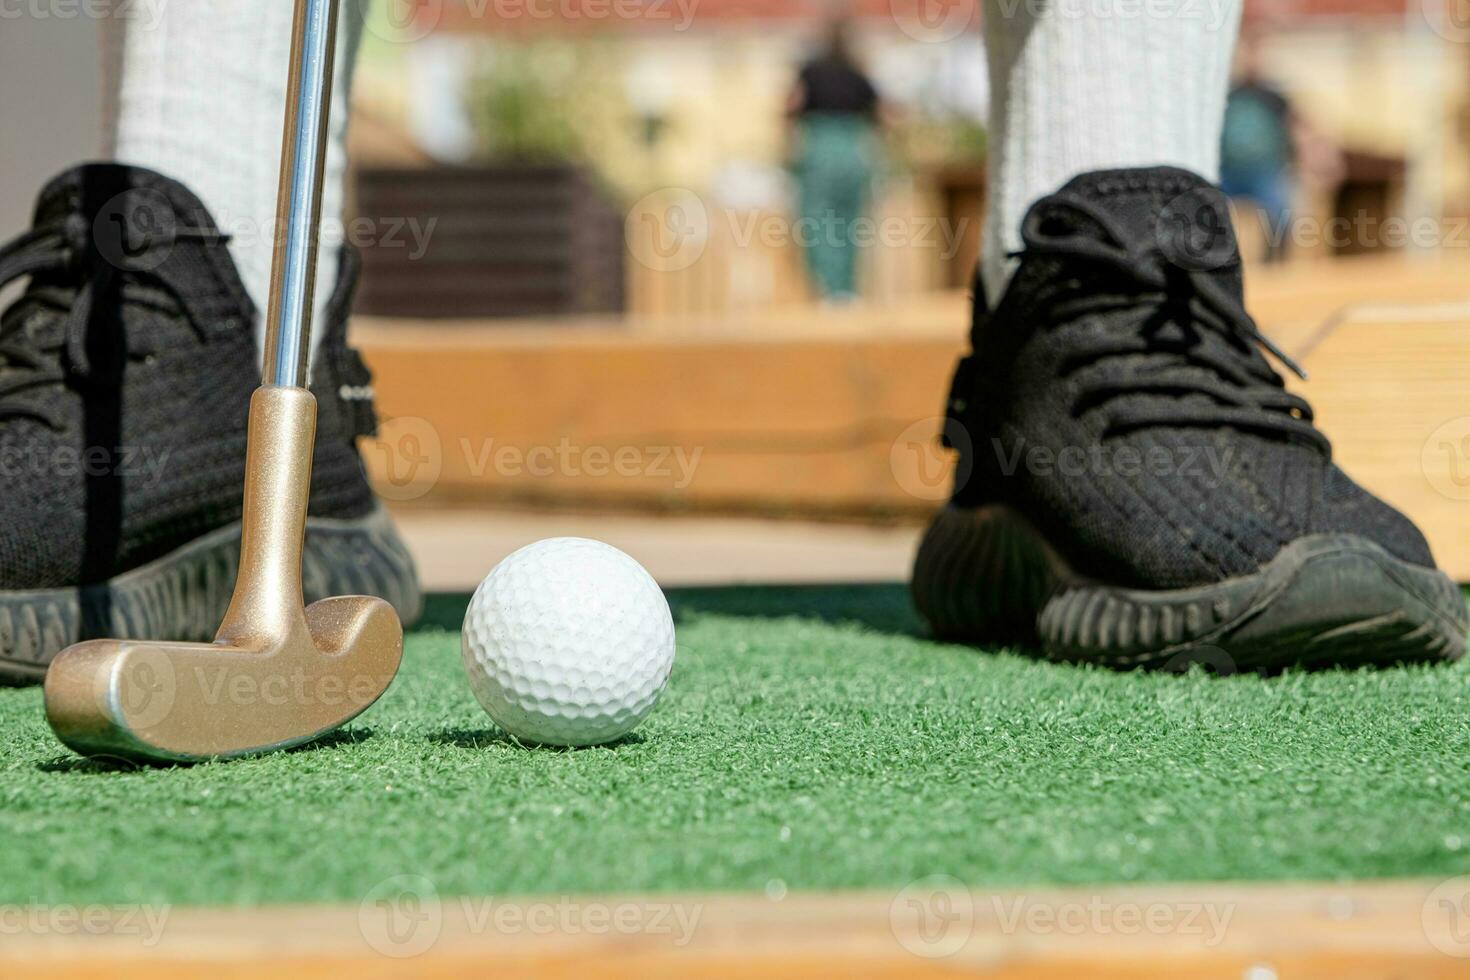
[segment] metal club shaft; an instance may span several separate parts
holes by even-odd
[[[283,141],[275,243],[266,336],[263,381],[270,386],[306,387],[313,310],[323,177],[327,147],[339,4],[338,0],[296,0],[289,92]]]

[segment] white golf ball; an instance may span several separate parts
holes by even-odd
[[[472,597],[462,629],[462,656],[471,686],[482,707],[498,725],[522,741],[553,745],[582,746],[611,742],[632,731],[650,712],[668,680],[675,655],[674,626],[668,603],[652,576],[633,558],[604,543],[580,538],[554,538],[531,544],[506,557],[490,572]]]

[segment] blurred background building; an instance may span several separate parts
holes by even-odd
[[[861,248],[860,291],[868,302],[887,303],[966,285],[979,247],[988,84],[975,0],[831,3],[758,0],[392,0],[381,5],[364,56],[354,134],[365,212],[402,210],[391,184],[431,196],[442,185],[438,239],[419,269],[472,250],[462,225],[475,224],[489,239],[481,258],[534,236],[523,229],[567,221],[588,241],[545,245],[545,270],[519,279],[545,285],[543,295],[465,296],[463,310],[446,301],[430,304],[446,315],[521,315],[534,312],[625,312],[638,315],[762,310],[812,298],[801,266],[784,115],[796,68],[818,46],[833,10],[850,11],[859,59],[892,111],[872,200],[872,239]],[[1292,110],[1289,206],[1303,223],[1272,229],[1247,207],[1241,227],[1253,257],[1285,235],[1294,257],[1435,245],[1390,223],[1469,215],[1470,24],[1457,19],[1453,0],[1439,11],[1436,0],[1251,0],[1244,25],[1240,69],[1281,92]],[[395,287],[390,256],[366,296],[364,309],[398,313],[421,301],[397,293],[438,280],[420,274]],[[620,262],[594,261],[579,246],[601,254],[619,221],[626,231]],[[546,193],[525,197],[526,179]],[[534,199],[552,211],[525,211]],[[478,181],[484,193],[461,196]]]
[[[380,171],[442,166],[473,167],[490,184],[537,170],[553,181],[547,163],[573,167],[597,187],[627,230],[622,295],[599,291],[600,307],[573,302],[567,311],[618,310],[638,314],[751,310],[800,302],[809,295],[795,247],[785,114],[797,67],[821,41],[832,4],[737,0],[654,0],[620,4],[563,0],[503,9],[509,16],[478,15],[472,0],[419,4],[419,15],[389,27],[386,6],[363,56],[355,150],[370,189],[387,178]],[[852,8],[857,54],[884,97],[903,114],[886,143],[874,194],[873,225],[890,231],[862,251],[862,289],[868,298],[889,299],[965,284],[978,244],[988,82],[973,4],[935,25],[901,23],[884,0]],[[655,253],[674,247],[690,254],[642,256],[639,238]],[[374,290],[366,308],[400,304]],[[913,223],[934,224],[913,249]],[[381,206],[371,192],[359,205],[366,211]],[[563,268],[574,277],[579,262],[569,257]]]

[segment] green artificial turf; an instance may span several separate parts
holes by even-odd
[[[522,749],[495,731],[462,680],[457,629],[463,599],[438,599],[409,645],[402,675],[383,701],[342,734],[312,748],[243,761],[164,769],[120,769],[72,758],[48,735],[37,690],[1,691],[0,902],[110,902],[239,903],[358,900],[387,876],[425,875],[442,894],[893,888],[938,872],[981,886],[1156,880],[1346,878],[1470,872],[1470,676],[1463,667],[1255,676],[1124,674],[1054,665],[924,640],[900,586],[842,588],[691,590],[672,594],[680,634],[677,669],[660,707],[637,735],[614,747],[578,751]]]

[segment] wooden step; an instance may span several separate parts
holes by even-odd
[[[385,496],[403,506],[454,503],[920,519],[947,495],[949,459],[933,444],[950,370],[963,347],[968,303],[962,294],[940,294],[903,309],[794,309],[724,320],[633,323],[613,318],[497,323],[358,319],[356,336],[376,373],[384,436],[366,451],[375,482]],[[1420,262],[1373,258],[1255,271],[1249,301],[1264,330],[1304,362],[1312,380],[1297,386],[1314,404],[1341,464],[1361,482],[1410,514],[1427,532],[1443,566],[1470,580],[1470,262],[1459,256]]]

